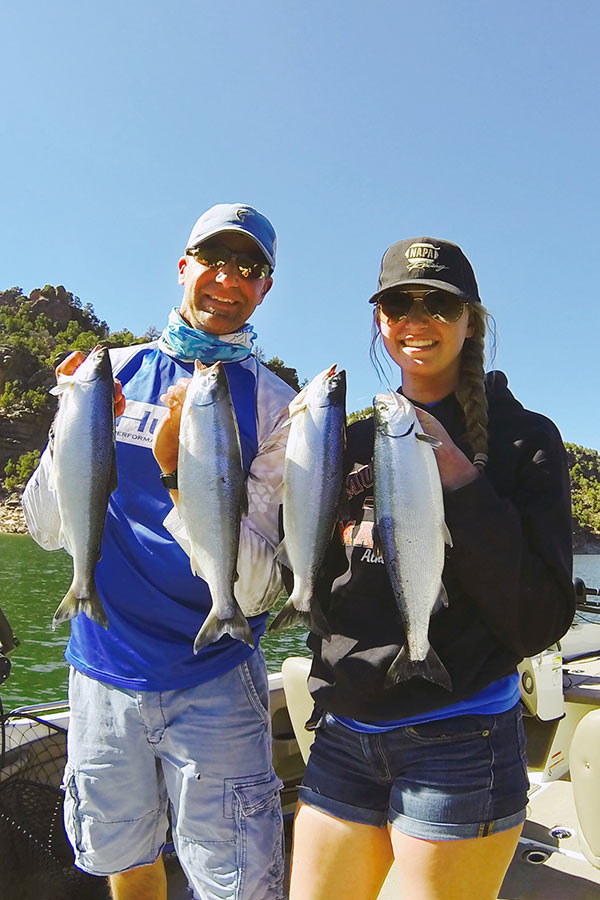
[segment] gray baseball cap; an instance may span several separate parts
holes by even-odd
[[[277,240],[275,231],[270,221],[253,207],[235,202],[234,204],[218,204],[205,211],[196,222],[192,230],[186,246],[186,252],[196,248],[207,239],[217,234],[225,232],[240,232],[248,235],[257,245],[263,253],[270,265],[274,268],[275,264]]]

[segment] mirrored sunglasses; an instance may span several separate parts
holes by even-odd
[[[419,295],[402,289],[390,289],[381,294],[376,304],[391,322],[398,322],[408,317],[412,312],[416,304],[421,304],[426,314],[437,321],[446,324],[456,323],[461,317],[467,303],[459,297],[445,291],[437,289],[426,291]]]
[[[247,279],[258,279],[268,277],[271,273],[272,269],[269,263],[264,260],[245,252],[236,252],[225,246],[201,246],[196,248],[188,249],[187,253],[205,267],[219,269],[226,265],[233,260],[241,276]]]

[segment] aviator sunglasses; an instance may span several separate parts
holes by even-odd
[[[428,316],[437,321],[446,324],[456,323],[462,316],[466,302],[459,297],[439,289],[422,292],[422,297],[403,289],[389,289],[378,298],[377,304],[388,319],[393,322],[398,322],[408,317],[414,309],[416,303],[420,303]]]
[[[220,269],[233,259],[241,277],[252,280],[269,277],[272,269],[269,263],[246,252],[237,252],[225,246],[202,246],[185,251],[202,265],[208,268]]]

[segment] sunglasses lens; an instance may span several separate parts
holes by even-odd
[[[407,316],[410,312],[414,303],[414,299],[412,295],[403,291],[388,291],[383,295],[379,301],[379,306],[386,317],[392,321],[399,321]]]
[[[226,264],[231,258],[233,254],[228,248],[220,247],[201,246],[196,250],[191,253],[200,264],[210,268],[217,268]]]
[[[432,291],[425,296],[424,301],[424,306],[427,313],[435,320],[448,324],[457,322],[462,316],[465,303],[462,299],[458,297],[440,290],[441,291]]]
[[[257,258],[247,254],[239,254],[235,257],[238,268],[243,277],[253,279],[264,278],[268,276],[270,269],[268,263],[258,261]]]
[[[460,298],[441,290],[429,290],[422,299],[407,291],[399,290],[388,290],[379,301],[379,307],[387,318],[391,321],[397,322],[407,317],[411,312],[415,304],[422,304],[426,314],[437,321],[446,324],[455,323],[461,318],[465,302]]]
[[[269,264],[249,254],[243,253],[238,254],[224,246],[212,246],[208,245],[189,252],[200,264],[209,268],[220,268],[224,266],[233,258],[242,277],[251,279],[266,278],[270,273],[271,269]]]

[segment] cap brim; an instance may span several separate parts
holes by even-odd
[[[222,228],[217,228],[202,235],[200,239],[186,248],[186,252],[196,248],[207,240],[216,235],[229,232],[236,233],[242,233],[253,241],[259,248],[273,269],[275,266],[275,261],[264,245],[252,234],[242,227],[230,226]]]
[[[416,291],[420,290],[422,287],[427,288],[440,289],[453,294],[468,302],[481,302],[479,297],[472,297],[450,283],[443,281],[431,279],[403,279],[378,291],[369,299],[369,303],[377,303],[382,295],[391,290],[401,287],[410,287]]]

